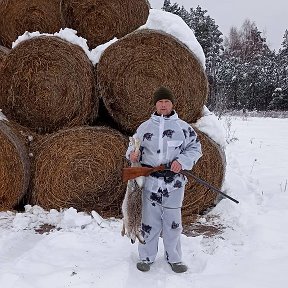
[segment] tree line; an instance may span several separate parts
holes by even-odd
[[[207,105],[209,109],[218,111],[229,110],[266,111],[270,110],[283,111],[288,111],[288,30],[286,30],[283,36],[283,41],[279,51],[271,50],[267,44],[266,39],[258,29],[255,23],[247,19],[240,28],[231,27],[229,35],[223,39],[223,35],[215,21],[207,13],[207,11],[198,6],[187,11],[183,6],[181,7],[176,3],[171,3],[170,0],[165,0],[163,5],[162,10],[175,14],[181,17],[185,22],[194,32],[195,36],[202,47],[206,57],[206,71],[210,87],[208,101]]]

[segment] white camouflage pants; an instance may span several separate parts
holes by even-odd
[[[150,262],[154,262],[158,251],[158,243],[161,232],[165,251],[165,257],[168,262],[173,263],[180,262],[182,257],[181,244],[180,239],[182,230],[181,207],[182,203],[177,203],[179,208],[165,208],[165,200],[161,204],[151,200],[146,196],[149,196],[149,192],[145,191],[142,195],[142,234],[146,244],[139,243],[138,249],[140,260],[146,260]],[[184,188],[173,190],[173,193],[184,193]]]

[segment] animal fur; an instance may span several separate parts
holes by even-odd
[[[130,239],[132,243],[135,243],[137,237],[140,243],[145,243],[144,239],[141,232],[141,222],[142,200],[142,191],[145,177],[142,176],[128,181],[125,196],[122,205],[123,222],[123,226],[121,234],[122,236],[126,235]],[[140,147],[140,143],[139,139],[135,139],[130,136],[130,141],[135,148],[135,151],[139,151]],[[141,163],[132,163],[131,166],[134,167],[141,166]]]
[[[122,236],[126,235],[130,239],[132,243],[135,243],[137,237],[140,243],[145,243],[144,239],[141,233],[141,220],[142,198],[142,188],[139,187],[135,179],[128,181],[125,197],[122,205],[123,221]]]

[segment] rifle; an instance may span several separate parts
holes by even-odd
[[[169,165],[165,164],[167,165],[162,165],[154,167],[129,167],[123,168],[122,174],[122,178],[124,182],[128,181],[129,180],[134,179],[140,176],[148,176],[152,173],[158,171],[170,170]],[[218,193],[223,196],[238,204],[240,202],[239,201],[235,199],[224,193],[204,180],[196,176],[190,172],[186,170],[181,170],[179,173],[184,175],[188,177],[192,177],[195,181],[201,184],[206,186],[215,192]]]

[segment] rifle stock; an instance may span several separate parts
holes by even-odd
[[[129,180],[134,179],[141,176],[148,176],[152,173],[158,171],[162,171],[166,169],[165,165],[159,165],[161,166],[151,167],[129,167],[123,168],[122,174],[122,178],[124,182],[128,181]]]
[[[167,166],[163,165],[159,165],[161,166],[151,167],[131,167],[123,168],[122,174],[122,178],[124,182],[128,181],[129,180],[134,179],[141,176],[149,176],[152,172],[167,170]],[[184,175],[192,177],[195,181],[207,187],[232,201],[238,204],[240,202],[239,201],[235,199],[224,193],[204,180],[196,176],[190,172],[186,170],[182,170],[178,173],[180,173]]]

